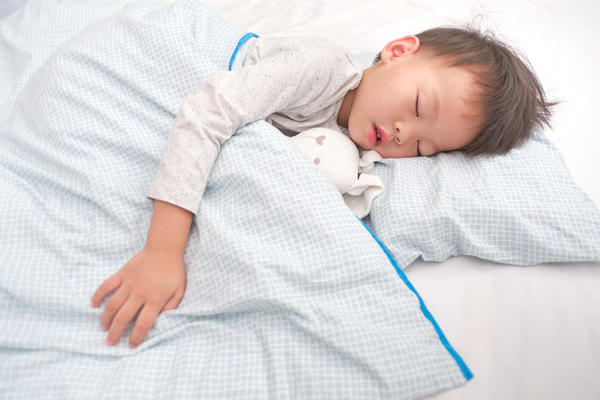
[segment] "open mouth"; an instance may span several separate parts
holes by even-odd
[[[384,129],[378,127],[374,122],[370,127],[368,133],[368,137],[369,145],[371,146],[384,145],[390,141]]]
[[[375,124],[374,125],[376,144],[379,145],[379,144],[383,145],[387,144],[389,141],[389,137],[385,131],[385,130],[379,127]]]

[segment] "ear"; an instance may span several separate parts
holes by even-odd
[[[396,59],[407,55],[414,54],[419,50],[420,44],[418,37],[410,35],[392,41],[385,45],[385,46],[381,52],[381,59],[384,64],[390,63]]]

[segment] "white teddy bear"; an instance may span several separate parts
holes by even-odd
[[[383,185],[381,180],[378,176],[366,174],[372,167],[374,162],[382,159],[380,155],[374,151],[364,152],[361,158],[357,148],[353,141],[342,133],[329,128],[313,128],[289,138],[302,153],[306,157],[332,181],[343,196],[345,202],[359,218],[366,216],[370,211],[373,199],[383,191]]]

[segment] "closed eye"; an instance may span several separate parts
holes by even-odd
[[[419,117],[419,95],[417,91],[415,110],[417,118]],[[420,141],[417,141],[417,156],[421,156],[422,155],[420,151]]]
[[[419,100],[418,102],[419,98],[418,93],[417,93],[415,109],[416,113],[416,116],[419,117],[419,109],[418,104],[419,106]]]

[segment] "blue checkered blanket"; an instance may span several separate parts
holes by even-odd
[[[202,78],[227,67],[233,50],[245,31],[223,21],[213,10],[196,1],[180,1],[172,5],[61,5],[49,0],[30,0],[23,10],[0,23],[0,352],[0,398],[361,398],[416,398],[465,383],[472,374],[450,345],[410,283],[366,227],[347,209],[337,189],[272,126],[261,120],[240,130],[222,148],[194,223],[186,251],[187,291],[178,309],[161,313],[142,345],[131,350],[124,338],[116,347],[106,347],[99,321],[102,310],[89,307],[91,295],[99,284],[120,268],[144,243],[153,203],[145,197],[181,100]]]

